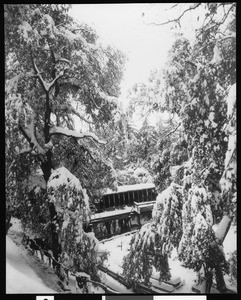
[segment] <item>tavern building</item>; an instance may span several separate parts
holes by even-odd
[[[151,183],[142,183],[133,185],[119,186],[116,191],[109,190],[104,194],[96,205],[96,212],[91,218],[89,230],[94,231],[95,235],[99,240],[109,238],[109,237],[138,229],[152,218],[152,209],[155,202],[157,194],[155,189],[155,185]]]

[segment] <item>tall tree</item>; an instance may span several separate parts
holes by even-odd
[[[42,192],[45,200],[41,205],[46,205],[49,212],[49,217],[52,248],[55,260],[59,261],[62,252],[59,233],[59,227],[62,221],[56,208],[56,203],[51,197],[47,188],[53,170],[64,164],[65,157],[61,156],[59,163],[56,162],[58,151],[57,147],[62,148],[60,138],[68,138],[85,153],[91,155],[97,144],[105,144],[94,132],[96,125],[100,126],[111,118],[111,113],[117,104],[116,96],[119,92],[118,85],[121,79],[124,57],[120,52],[109,47],[105,49],[97,44],[97,35],[88,25],[76,23],[68,14],[69,5],[43,4],[36,4],[24,5],[4,5],[5,29],[5,65],[6,83],[5,88],[7,115],[11,116],[10,126],[19,130],[24,140],[19,146],[19,153],[27,153],[35,158],[35,173],[39,166],[41,170],[38,174],[46,184],[41,184]],[[85,124],[84,128],[75,130],[75,124],[74,117],[78,119],[81,125]],[[83,203],[85,197],[80,193],[78,202]],[[36,192],[36,180],[34,180],[32,190]],[[79,206],[75,203],[74,209]],[[75,199],[77,194],[74,190]],[[9,141],[10,136],[6,136]]]
[[[209,293],[212,282],[212,271],[215,270],[216,280],[219,289],[224,292],[226,288],[223,278],[223,271],[227,271],[227,265],[220,246],[224,239],[233,218],[235,219],[236,189],[236,132],[233,127],[235,123],[235,85],[236,79],[235,24],[236,20],[235,11],[236,5],[232,3],[224,3],[206,4],[196,3],[184,8],[179,17],[160,23],[162,25],[180,21],[187,11],[192,11],[201,7],[206,10],[202,24],[196,33],[196,38],[193,46],[184,36],[179,34],[169,54],[169,61],[166,68],[162,73],[160,80],[155,82],[160,86],[161,101],[157,102],[157,106],[178,115],[185,140],[188,160],[177,167],[176,172],[182,168],[182,173],[174,172],[174,183],[161,193],[154,215],[159,215],[153,219],[154,232],[153,243],[154,254],[162,258],[169,254],[173,246],[178,248],[179,258],[186,267],[192,268],[201,275],[203,268],[207,280],[206,293]],[[128,256],[124,268],[127,275],[140,267],[134,260],[128,260],[133,253]],[[139,239],[143,241],[142,250],[150,241],[152,226],[145,227],[145,234],[139,235]],[[222,216],[222,223],[215,234],[212,228],[214,216]],[[174,216],[171,220],[165,212],[171,210],[173,214],[176,210],[176,206],[182,209],[182,216]],[[166,229],[166,224],[172,225],[172,234]],[[161,207],[161,202],[164,206],[164,211]],[[217,239],[220,245],[216,244]]]

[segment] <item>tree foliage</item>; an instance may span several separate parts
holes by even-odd
[[[142,86],[140,97],[151,110],[168,111],[176,117],[176,130],[179,126],[180,135],[177,145],[172,147],[172,139],[163,139],[154,165],[156,182],[160,191],[166,188],[160,195],[165,209],[160,210],[161,220],[160,228],[164,228],[168,224],[169,216],[165,214],[170,204],[165,201],[165,195],[169,189],[168,185],[173,181],[180,186],[180,197],[182,204],[182,214],[178,226],[166,236],[170,238],[175,231],[177,238],[170,243],[171,247],[167,247],[163,254],[169,254],[173,246],[178,248],[179,258],[185,266],[193,269],[198,272],[204,267],[205,271],[220,266],[223,271],[227,271],[224,255],[215,255],[215,263],[212,245],[216,237],[212,228],[213,219],[226,215],[231,219],[235,220],[236,190],[236,132],[235,105],[236,97],[235,93],[236,69],[235,4],[229,3],[201,4],[202,3],[186,5],[179,17],[157,25],[169,24],[175,22],[180,23],[183,15],[188,11],[192,11],[202,7],[206,13],[203,18],[203,23],[196,31],[195,41],[191,44],[189,40],[179,33],[169,53],[169,59],[165,68],[154,74],[151,87]],[[126,274],[136,271],[137,263],[129,261],[124,266]],[[143,243],[143,250],[148,240],[144,238],[153,232],[150,227],[145,236],[137,234],[135,238]],[[173,190],[169,200],[174,204],[176,200],[176,194]],[[159,240],[165,239],[165,231],[159,231]],[[170,130],[171,134],[178,132]]]
[[[65,196],[70,193],[75,202],[71,209],[72,213],[78,216],[78,224],[72,224],[71,230],[78,226],[79,233],[85,235],[81,227],[86,220],[84,216],[84,210],[78,209],[78,205],[82,205],[84,196],[73,190],[67,190],[70,183],[66,182],[66,186],[55,192],[55,201],[50,200],[52,191],[46,188],[55,171],[64,166],[73,172],[81,181],[79,190],[83,191],[86,187],[91,198],[97,190],[104,186],[113,184],[114,180],[111,163],[107,162],[101,153],[100,145],[106,143],[96,135],[96,129],[112,119],[112,112],[117,106],[117,97],[120,92],[119,85],[122,75],[122,69],[124,62],[124,55],[119,51],[110,47],[104,48],[98,42],[98,37],[95,31],[87,25],[75,22],[68,14],[69,5],[47,4],[12,4],[4,6],[5,38],[5,97],[7,122],[6,123],[6,139],[8,160],[6,166],[8,177],[7,186],[14,185],[7,199],[10,208],[15,200],[13,211],[18,206],[18,215],[22,220],[24,224],[35,230],[37,235],[47,235],[52,245],[53,254],[56,261],[61,260],[61,254],[65,253],[67,245],[61,245],[60,240],[62,233],[63,218],[69,218],[74,222],[70,215],[62,215],[58,208],[59,201],[64,197],[65,201],[61,202],[62,210],[67,209],[68,203]],[[79,270],[84,257],[79,256],[78,265]],[[87,260],[95,264],[96,259],[90,256]],[[92,266],[92,273],[97,270]],[[77,248],[84,251],[82,246]]]

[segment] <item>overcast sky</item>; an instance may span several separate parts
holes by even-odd
[[[148,76],[151,69],[158,68],[166,62],[167,56],[167,52],[170,48],[173,42],[173,33],[167,27],[161,26],[146,25],[148,20],[153,20],[160,17],[160,13],[169,14],[164,10],[168,4],[147,4],[143,3],[141,4],[82,4],[72,5],[71,14],[74,18],[81,22],[85,22],[92,26],[100,37],[102,43],[112,45],[121,50],[127,54],[128,59],[122,84],[121,84],[123,96],[128,88],[137,82],[143,82]]]
[[[89,25],[94,28],[99,36],[99,41],[104,45],[111,45],[121,50],[127,55],[128,59],[125,66],[124,78],[121,84],[121,89],[122,93],[120,99],[126,107],[126,93],[135,83],[144,82],[148,77],[152,69],[159,68],[164,65],[167,59],[167,53],[174,41],[174,31],[170,30],[170,26],[158,26],[150,25],[151,21],[161,22],[174,17],[175,9],[170,13],[168,9],[173,3],[157,4],[141,3],[139,4],[80,4],[72,5],[70,13],[78,22],[85,22]],[[182,30],[184,30],[187,37],[191,39],[194,31],[190,21],[190,16],[186,16],[186,23],[182,24]],[[176,9],[176,14],[180,15],[180,10]]]

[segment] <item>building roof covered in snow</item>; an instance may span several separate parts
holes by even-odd
[[[125,192],[139,190],[143,190],[148,189],[155,188],[155,185],[152,183],[140,183],[142,184],[127,185],[123,186],[119,186],[117,187],[117,191],[114,191],[110,189],[106,189],[106,192],[104,192],[104,195],[120,193]]]

